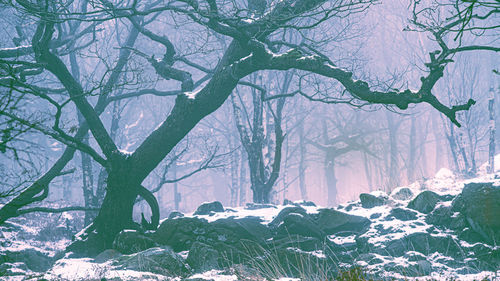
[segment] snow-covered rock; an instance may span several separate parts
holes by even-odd
[[[227,281],[238,280],[238,276],[247,276],[259,280],[283,280],[287,277],[313,280],[321,272],[321,280],[333,278],[340,269],[348,269],[360,265],[372,279],[378,280],[385,277],[412,280],[454,278],[465,279],[500,275],[500,247],[496,244],[499,227],[497,216],[500,212],[500,179],[495,179],[488,175],[461,181],[447,170],[441,170],[434,178],[395,189],[390,196],[382,192],[371,192],[367,197],[376,203],[362,204],[363,199],[350,203],[347,207],[325,208],[306,202],[289,202],[285,205],[261,205],[251,204],[247,207],[227,208],[217,205],[215,210],[186,214],[177,214],[161,222],[159,229],[152,233],[123,232],[116,238],[117,244],[128,246],[105,251],[94,259],[63,258],[57,261],[42,277],[48,280],[102,279],[139,280],[204,280]],[[25,240],[36,238],[36,231],[19,224],[11,226],[9,231],[2,232],[0,253],[15,249],[19,255],[27,246],[21,241],[15,242],[13,233],[23,233]],[[0,265],[0,270],[12,276],[29,274],[36,269],[26,260],[11,260]],[[53,260],[58,258],[53,250],[46,255]],[[143,246],[137,248],[131,247],[138,243]],[[44,251],[40,246],[36,251]]]

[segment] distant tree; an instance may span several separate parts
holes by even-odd
[[[271,192],[280,174],[282,154],[282,148],[285,136],[282,127],[282,119],[286,96],[277,99],[275,109],[270,101],[265,102],[266,89],[253,84],[247,84],[256,86],[251,88],[252,95],[251,108],[247,108],[241,109],[246,106],[243,101],[236,101],[242,97],[232,98],[235,120],[242,145],[245,149],[247,155],[251,187],[254,203],[270,203],[271,199]],[[287,94],[292,77],[292,73],[286,73],[281,86],[279,90],[281,94]],[[248,116],[250,111],[253,116]]]
[[[370,148],[370,144],[367,140],[374,131],[363,127],[363,120],[356,117],[355,112],[350,112],[350,114],[345,112],[343,117],[338,113],[329,118],[321,116],[321,136],[314,139],[307,137],[305,142],[321,152],[323,159],[323,167],[327,190],[327,202],[328,206],[335,206],[339,204],[338,197],[339,192],[337,184],[336,168],[343,157],[352,152],[362,152],[372,156],[374,155]]]

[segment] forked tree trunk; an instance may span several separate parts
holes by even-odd
[[[127,179],[127,175],[123,173],[113,173],[108,176],[107,188],[107,192],[103,201],[102,207],[94,222],[100,240],[103,242],[104,248],[109,248],[112,244],[115,237],[122,229],[137,228],[132,220],[133,208],[136,198],[138,194],[136,185],[131,184]]]
[[[262,204],[266,204],[270,203],[270,197],[271,191],[272,189],[263,184],[254,184],[256,185],[252,185],[253,197],[253,202],[256,203]]]

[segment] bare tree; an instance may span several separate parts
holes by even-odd
[[[449,47],[442,43],[442,35],[468,23],[463,18],[445,26],[431,27],[420,22],[416,16],[412,24],[434,35],[440,44],[440,50],[432,53],[418,90],[377,90],[351,72],[336,65],[324,54],[307,44],[297,45],[278,39],[283,31],[312,29],[323,23],[362,12],[373,2],[366,0],[357,1],[345,0],[337,1],[311,0],[271,1],[262,16],[250,11],[247,16],[239,11],[246,11],[237,1],[159,1],[144,5],[135,1],[114,3],[103,0],[92,4],[85,1],[68,5],[61,2],[53,2],[49,5],[20,0],[9,4],[24,17],[35,19],[34,29],[25,31],[26,37],[31,38],[30,45],[0,50],[1,64],[16,70],[0,77],[2,86],[20,92],[28,91],[37,98],[45,100],[56,109],[56,119],[65,112],[60,109],[67,104],[74,105],[87,122],[70,135],[56,124],[49,128],[29,123],[37,130],[67,145],[66,150],[47,172],[15,198],[0,209],[0,222],[17,215],[22,207],[45,198],[51,181],[62,171],[77,149],[88,154],[107,171],[106,194],[98,215],[82,236],[80,243],[92,242],[83,249],[92,255],[111,246],[115,235],[124,228],[137,227],[131,218],[137,195],[143,197],[154,211],[149,228],[156,228],[159,218],[156,198],[141,184],[184,137],[206,116],[218,109],[228,98],[242,79],[253,73],[264,71],[284,71],[293,69],[337,82],[339,96],[329,97],[332,102],[359,105],[370,103],[392,105],[404,111],[410,104],[427,103],[443,114],[459,127],[456,112],[467,110],[475,103],[472,99],[461,105],[445,106],[432,93],[432,89],[443,74],[453,55],[459,52],[474,50],[500,51],[500,48],[488,46],[467,46]],[[100,116],[112,100],[147,95],[176,96],[175,104],[161,124],[142,141],[132,153],[122,152],[110,135]],[[130,23],[130,33],[126,41],[119,45],[119,56],[110,73],[106,72],[99,81],[108,81],[98,86],[99,96],[91,103],[94,90],[85,88],[72,74],[66,56],[71,52],[93,45],[97,25],[120,17]],[[193,61],[178,53],[172,41],[153,28],[159,15],[173,20],[179,20],[219,36],[226,36],[232,40],[214,65],[202,66],[202,60]],[[132,77],[121,75],[132,53],[145,60],[161,81],[175,81],[168,86],[174,89],[169,91],[147,88],[117,96],[113,95],[115,86],[138,82]],[[37,75],[49,77],[63,90],[65,101],[55,101],[37,86]],[[135,53],[132,49],[139,34],[146,40],[164,50],[163,58],[158,59],[145,48]],[[96,147],[86,145],[81,141],[89,130],[96,142]],[[75,23],[84,23],[69,35],[65,26]],[[304,88],[294,93],[314,99]],[[256,195],[257,201],[265,201],[265,192]],[[274,118],[280,119],[279,108],[275,108]],[[68,49],[69,42],[76,42],[75,49]],[[276,135],[282,137],[279,126],[275,126]],[[187,26],[180,25],[172,28],[181,29]],[[25,75],[31,77],[23,83]]]
[[[270,195],[274,185],[278,179],[281,167],[282,147],[285,137],[282,128],[282,113],[286,97],[278,98],[274,110],[270,101],[264,102],[265,89],[257,90],[252,86],[252,118],[245,113],[246,121],[243,120],[244,116],[243,111],[247,114],[250,110],[246,109],[242,110],[233,96],[233,105],[236,124],[240,137],[241,142],[247,154],[253,200],[254,203],[270,203]],[[280,92],[287,93],[290,83],[292,74],[287,72]],[[274,135],[274,140],[272,140],[272,135]],[[248,127],[245,123],[249,123]]]

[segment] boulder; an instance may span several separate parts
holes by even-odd
[[[292,207],[287,207],[281,210],[278,214],[269,225],[272,228],[277,228],[283,221],[285,217],[292,213],[300,214],[304,216],[308,216],[307,212],[304,208],[296,206]]]
[[[402,256],[409,251],[413,251],[428,255],[434,252],[438,252],[453,257],[461,257],[463,253],[460,244],[451,237],[447,236],[435,236],[425,232],[415,232],[399,239],[388,241],[384,248],[378,249],[378,252],[383,255],[389,254],[396,257]]]
[[[49,225],[49,226],[42,228],[38,234],[37,239],[41,241],[58,241],[62,239],[71,239],[75,232],[73,229],[67,226],[63,225],[59,225],[53,226],[54,225]]]
[[[305,206],[309,206],[314,207],[317,205],[313,202],[311,201],[301,200],[303,201],[294,202],[290,200],[286,199],[284,199],[283,204],[284,205]]]
[[[426,260],[427,258],[424,254],[417,252],[413,251],[409,251],[405,253],[404,256],[409,261],[419,261]]]
[[[358,257],[357,256],[355,260],[358,262],[360,261],[365,262],[369,265],[380,264],[382,264],[384,261],[376,256],[375,254],[371,253],[362,253]]]
[[[436,205],[440,200],[440,196],[434,192],[430,191],[424,191],[419,194],[411,201],[409,202],[407,207],[411,209],[413,209],[419,211],[419,212],[428,214],[428,213],[432,212]]]
[[[466,222],[464,217],[458,212],[453,212],[452,207],[448,206],[442,206],[435,209],[429,214],[426,217],[425,221],[429,224],[435,225],[439,228],[444,229],[450,229],[454,230],[463,231],[466,226]]]
[[[370,220],[364,217],[352,215],[331,209],[320,209],[316,221],[317,225],[328,235],[335,234],[341,232],[352,232],[358,234],[366,232],[371,222]]]
[[[259,244],[265,243],[265,240],[272,237],[271,231],[269,230],[267,226],[263,225],[261,219],[257,217],[246,217],[239,219],[230,218],[224,219],[220,219],[210,224],[212,227],[208,236],[209,237],[217,238],[217,240],[221,241],[220,236],[224,236],[223,242],[227,244],[233,244],[233,246],[239,246],[239,241],[242,239],[253,241]]]
[[[180,212],[176,211],[174,211],[170,213],[168,217],[168,219],[172,219],[177,218],[184,217],[184,214]]]
[[[112,264],[120,269],[124,269],[150,272],[172,277],[185,276],[190,272],[189,266],[185,265],[182,257],[174,252],[169,248],[154,247],[131,255],[125,255],[118,258],[118,259]]]
[[[220,212],[224,212],[224,208],[222,204],[218,201],[213,201],[215,202],[204,203],[198,207],[196,211],[195,210],[194,215],[211,215],[209,214]]]
[[[49,253],[42,252],[35,248],[24,248],[15,251],[13,250],[8,250],[0,252],[0,264],[7,263],[17,264],[22,263],[26,265],[30,270],[37,272],[44,272],[49,269],[52,264],[54,259],[47,254]]]
[[[463,203],[460,209],[460,212],[465,218],[470,227],[476,232],[481,235],[484,241],[491,244],[500,241],[500,186],[495,186],[491,183],[469,183],[471,184],[466,184],[462,192],[457,200],[461,200]]]
[[[219,269],[218,259],[220,254],[212,247],[206,244],[198,242],[192,243],[192,245],[187,258],[186,261],[196,273],[204,272],[215,269]]]
[[[404,221],[415,220],[417,219],[417,213],[411,210],[403,208],[392,208],[390,212],[389,217]]]
[[[108,249],[106,250],[105,250],[95,257],[94,260],[97,263],[103,263],[110,260],[119,258],[122,254],[116,250],[112,249]]]
[[[29,270],[25,264],[21,262],[10,263],[6,262],[4,263],[0,263],[0,276],[26,276]],[[3,279],[6,280],[10,280],[8,279]],[[15,280],[14,278],[11,280]],[[3,277],[6,278],[8,277]],[[18,279],[21,280],[23,279]]]
[[[160,226],[152,236],[154,241],[162,245],[169,245],[177,252],[189,250],[192,244],[196,241],[199,236],[203,236],[209,232],[210,226],[207,221],[208,220],[188,217],[181,217],[183,218],[169,219],[162,222]]]
[[[251,210],[255,210],[267,208],[272,208],[276,209],[277,207],[275,205],[269,204],[251,203],[247,203],[245,207],[245,209]]]
[[[406,187],[402,187],[402,188],[395,189],[391,195],[391,197],[397,200],[408,200],[412,198],[414,194],[413,193],[410,188]]]
[[[365,193],[361,193],[359,197],[363,208],[372,208],[374,207],[383,205],[387,203],[387,198],[385,198],[382,196],[376,196],[371,194]]]
[[[283,222],[279,226],[276,233],[281,237],[295,234],[300,235],[306,237],[311,237],[321,239],[323,239],[326,235],[309,217],[302,214],[290,213],[283,218]]]
[[[118,251],[124,254],[130,254],[135,253],[151,248],[158,246],[152,239],[140,233],[135,230],[123,230],[116,236],[113,242],[113,248]]]

